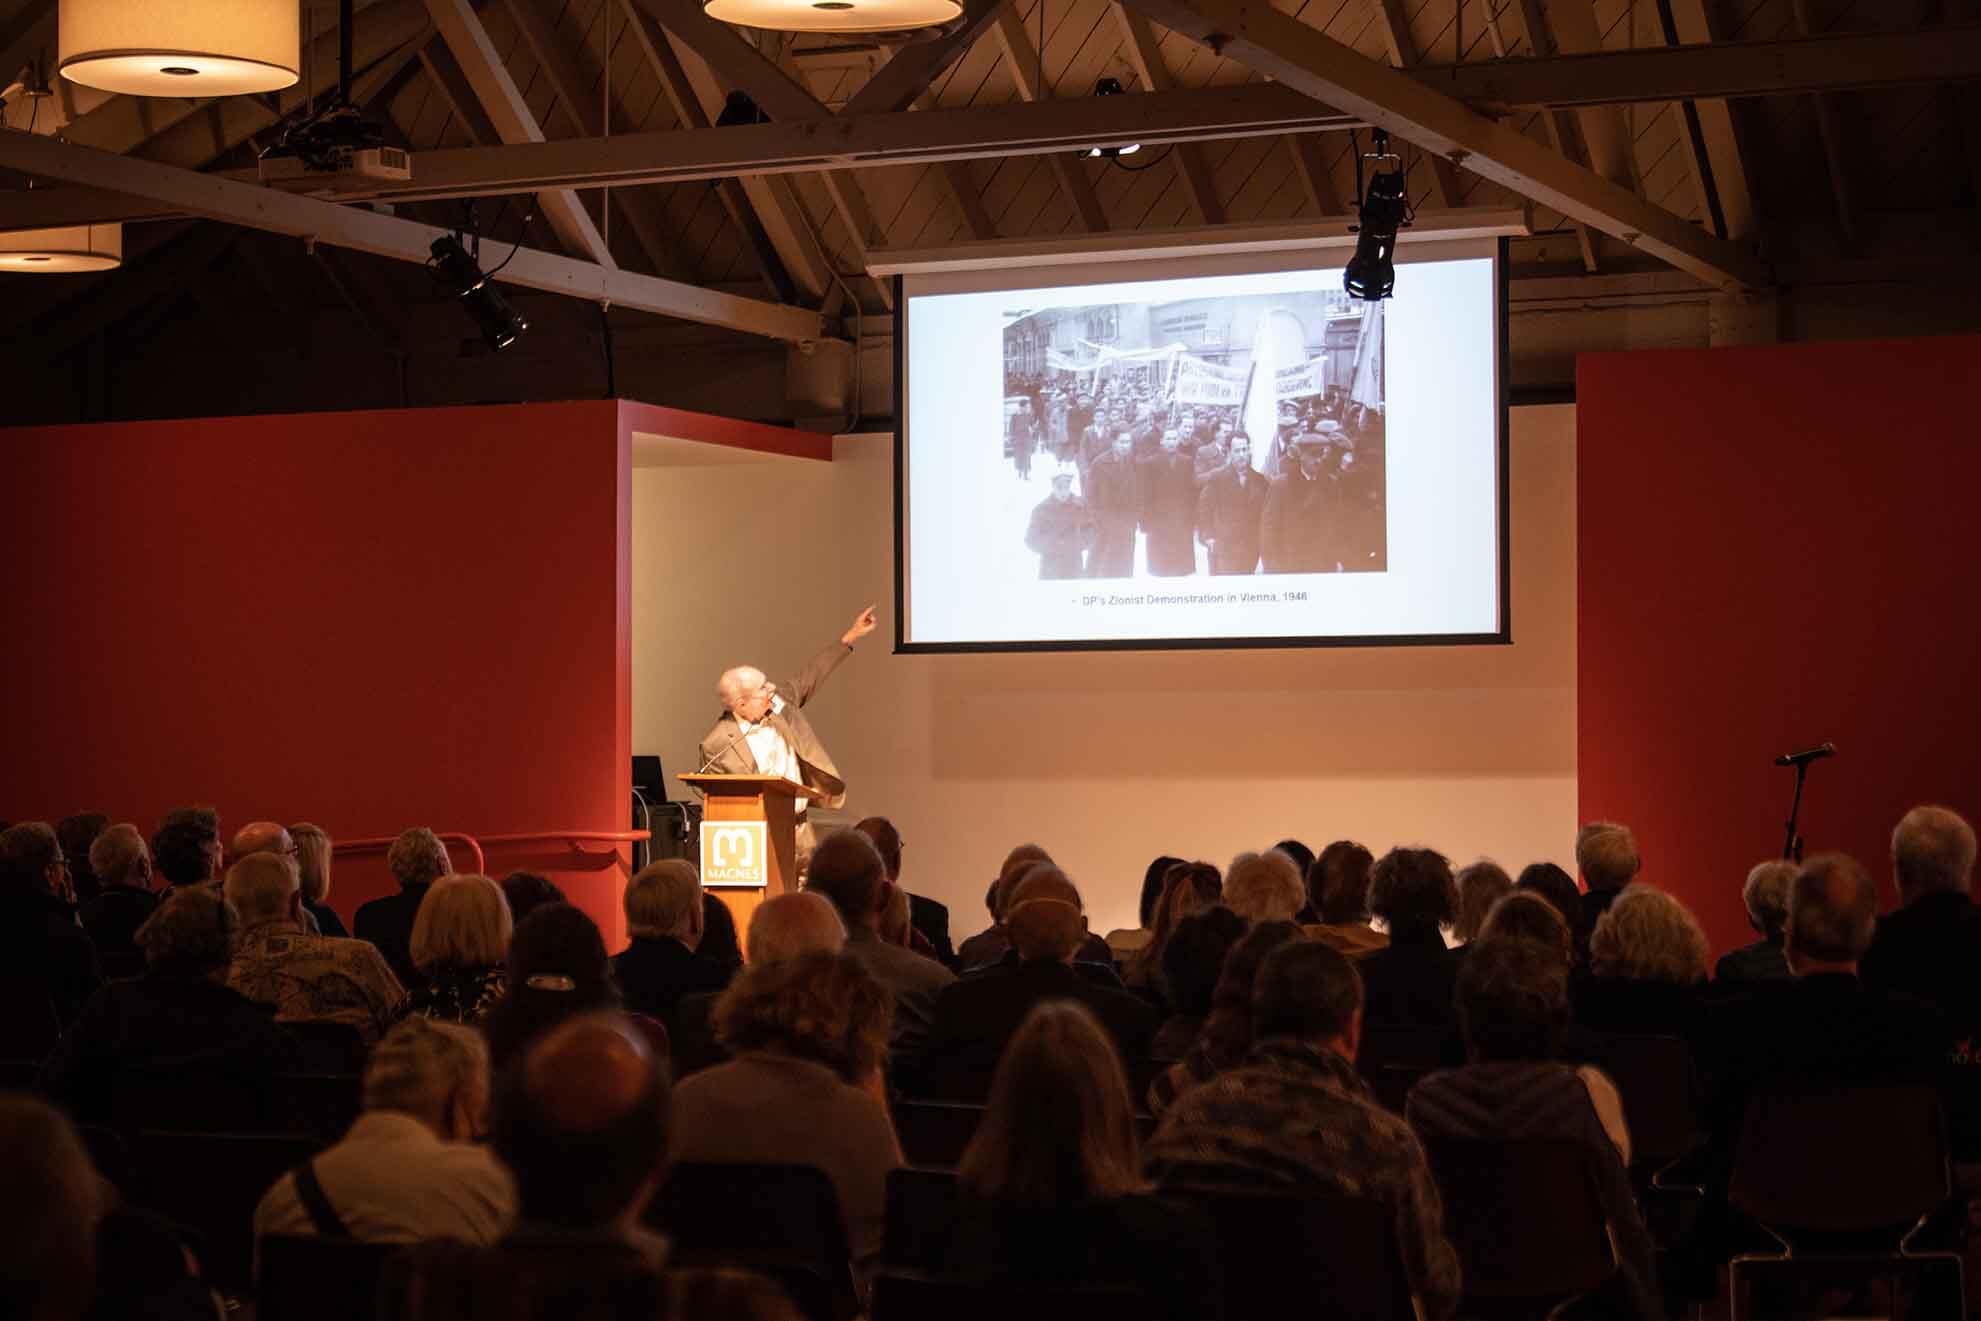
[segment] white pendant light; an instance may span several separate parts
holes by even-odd
[[[794,32],[868,33],[912,30],[951,22],[964,12],[959,0],[707,0],[704,6],[707,17],[747,27]]]
[[[123,248],[121,223],[76,227],[0,232],[0,272],[53,274],[111,270],[121,265]]]
[[[277,91],[295,84],[299,77],[300,7],[295,0],[61,0],[59,15],[59,71],[72,81],[103,90],[143,96],[208,97]]]

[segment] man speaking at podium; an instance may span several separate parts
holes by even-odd
[[[700,745],[701,770],[729,774],[777,775],[823,792],[823,804],[834,809],[843,805],[845,785],[802,710],[830,674],[877,625],[876,607],[871,605],[861,612],[837,642],[818,653],[786,688],[769,681],[761,670],[748,666],[733,667],[721,674],[717,689],[726,711]],[[803,799],[796,803],[796,866],[801,877],[805,872],[816,842]]]

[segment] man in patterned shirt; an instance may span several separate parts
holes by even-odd
[[[367,941],[317,936],[304,930],[298,868],[292,856],[256,852],[235,863],[225,875],[225,895],[241,916],[242,928],[226,983],[250,999],[276,1007],[276,1021],[336,1021],[355,1026],[369,1047],[401,1013],[407,994],[377,949]]]
[[[1359,976],[1343,954],[1316,942],[1298,941],[1275,950],[1262,964],[1254,988],[1255,1045],[1245,1064],[1187,1092],[1167,1111],[1145,1150],[1149,1172],[1160,1184],[1282,1190],[1312,1189],[1374,1199],[1393,1208],[1405,1272],[1427,1318],[1450,1317],[1461,1295],[1460,1262],[1444,1231],[1441,1201],[1421,1146],[1403,1120],[1381,1109],[1365,1089],[1353,1063],[1360,1036],[1362,997]]]

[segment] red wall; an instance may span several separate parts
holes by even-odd
[[[163,810],[192,801],[218,805],[226,833],[249,819],[313,820],[343,839],[390,835],[416,823],[477,834],[626,829],[630,744],[629,450],[620,404],[601,402],[0,429],[0,552],[7,567],[4,760],[0,760],[0,816],[19,821],[96,808],[150,830]],[[626,850],[587,862],[560,845],[488,851],[488,870],[550,869],[618,947]],[[343,914],[391,886],[379,859],[339,856],[331,901]]]
[[[1578,366],[1579,801],[1583,818],[1618,818],[1637,829],[1648,880],[1677,892],[1699,913],[1718,951],[1750,939],[1739,893],[1748,866],[1780,852],[1793,772],[1771,766],[1773,756],[1831,739],[1840,755],[1813,767],[1802,818],[1810,852],[1839,848],[1856,856],[1889,888],[1889,831],[1909,805],[1936,800],[1981,820],[1981,619],[1977,618],[1976,492],[1981,492],[1981,423],[1977,417],[1981,337],[1583,355]]]

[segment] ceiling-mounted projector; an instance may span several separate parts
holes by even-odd
[[[381,128],[362,119],[354,107],[338,106],[315,119],[290,129],[277,144],[265,150],[258,159],[259,176],[264,183],[279,185],[301,182],[316,187],[335,186],[340,178],[356,181],[409,181],[412,177],[412,153],[386,143]]]

